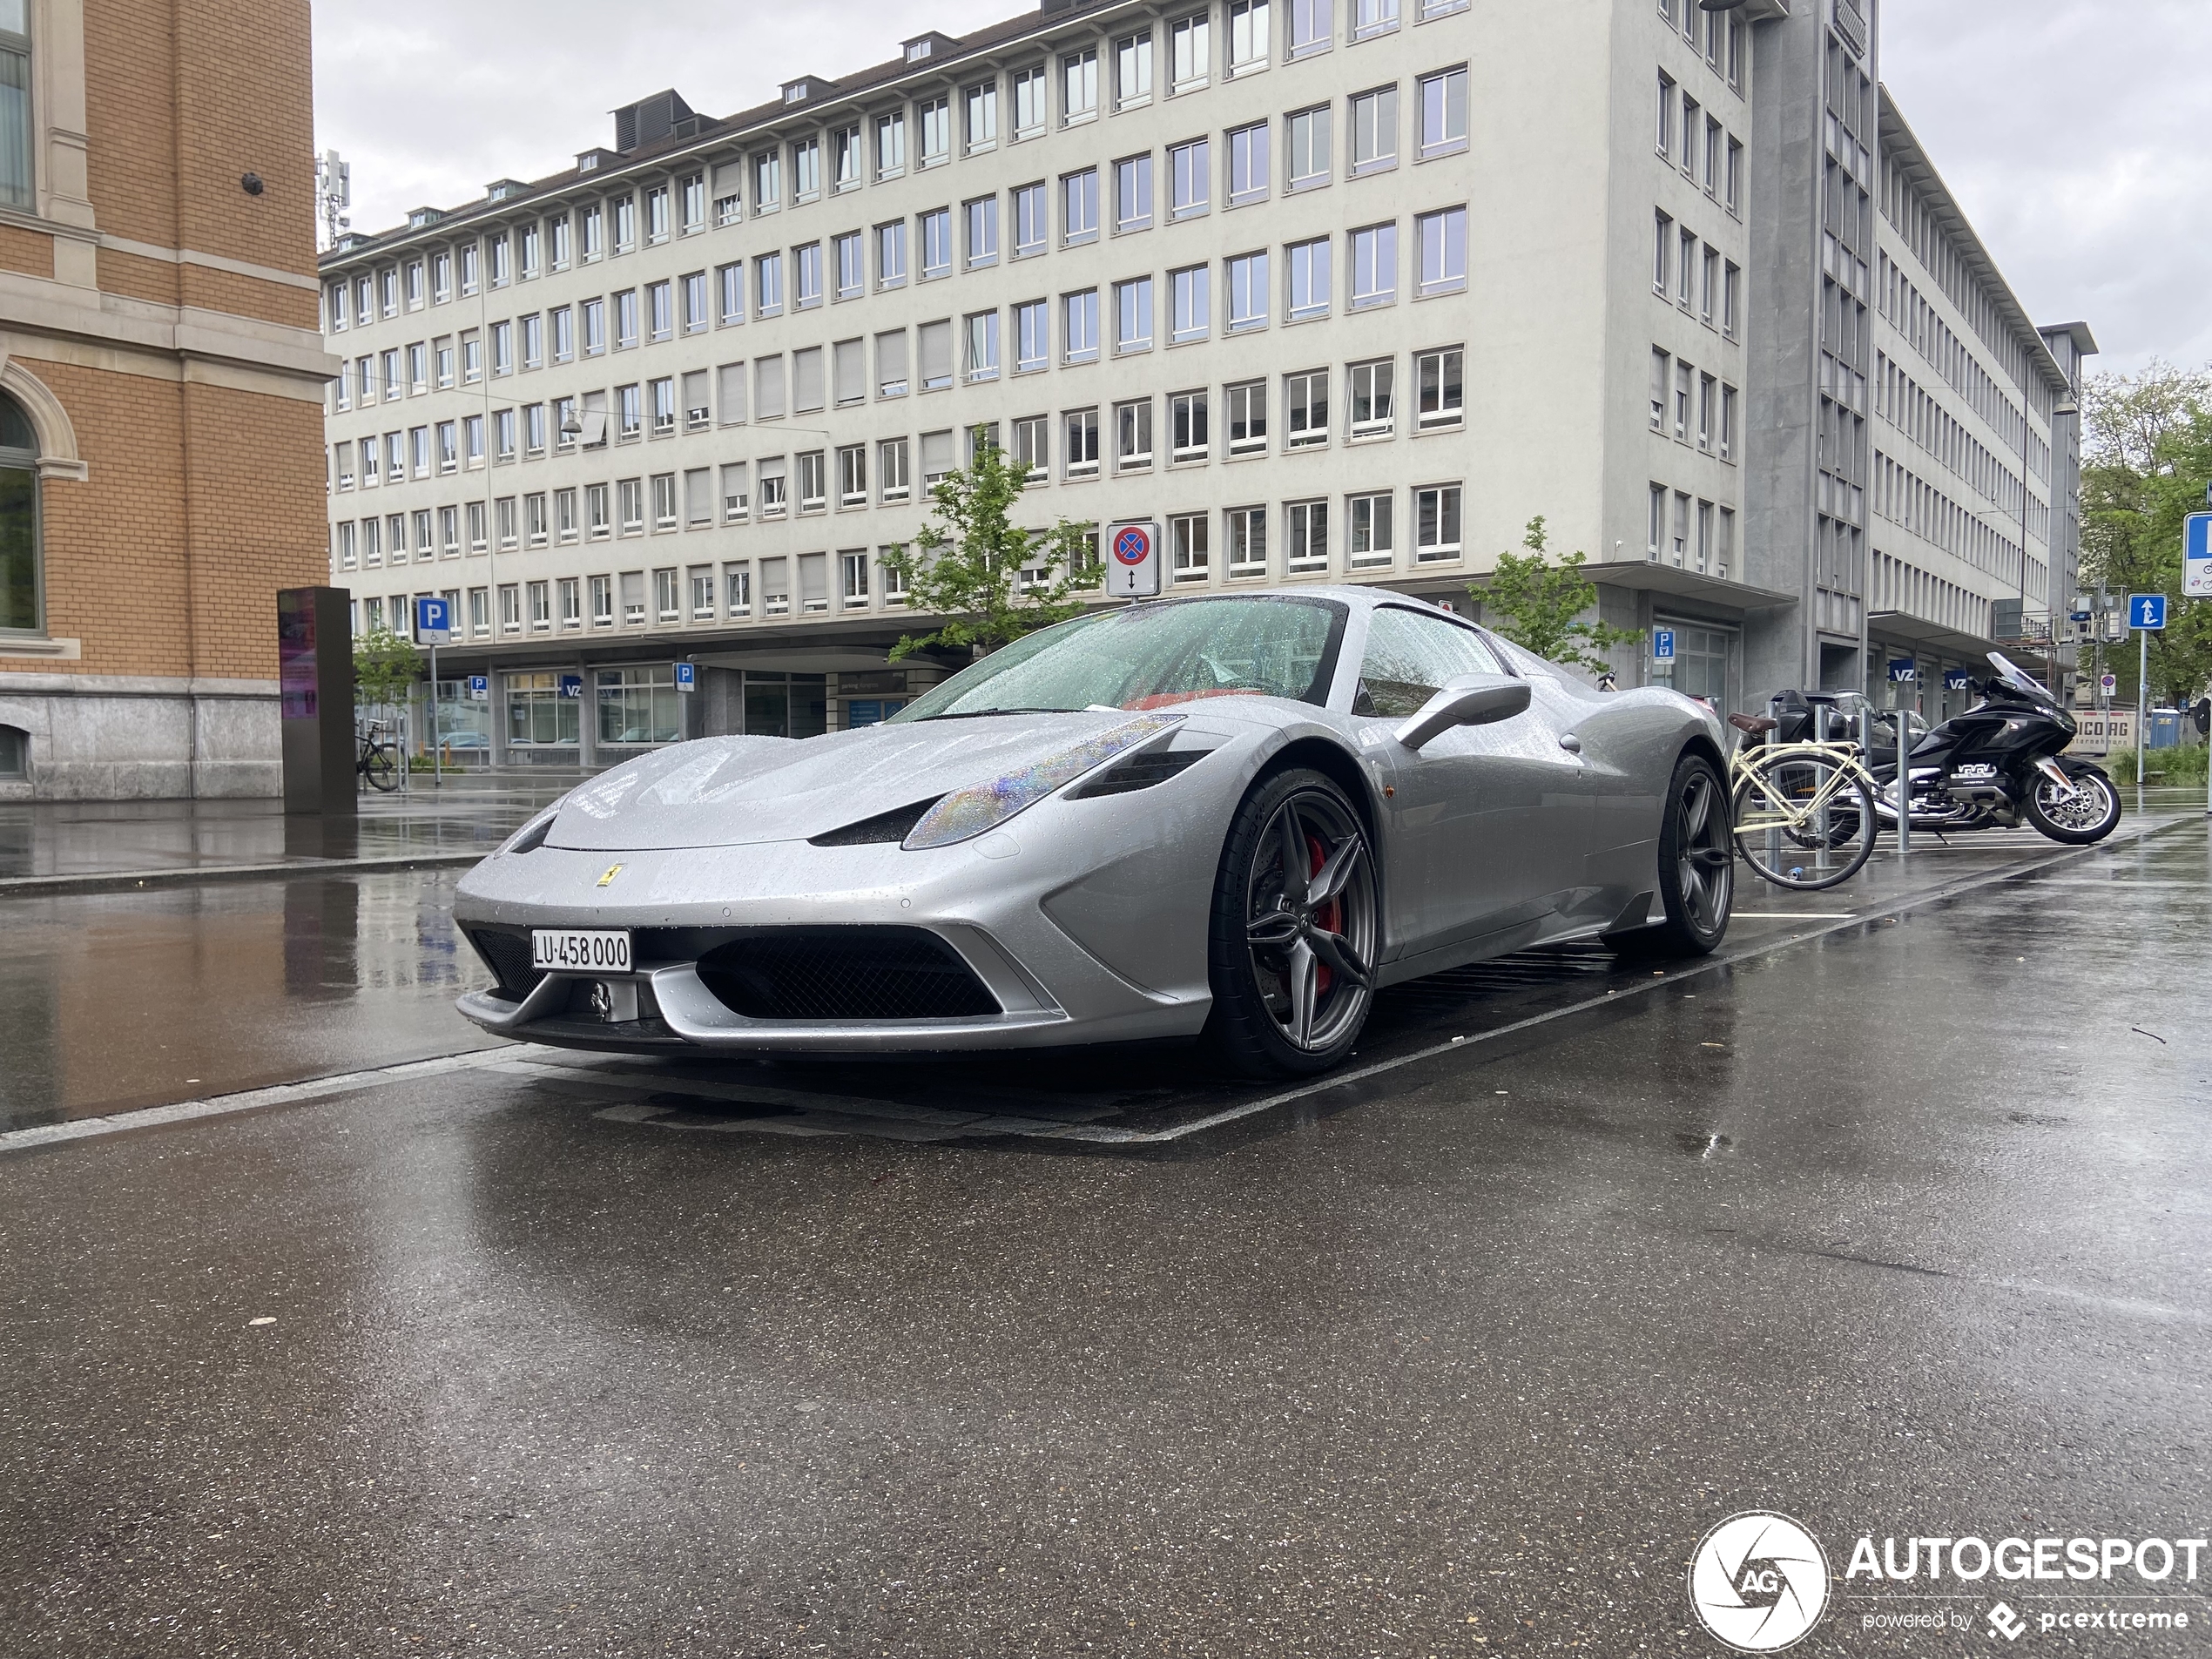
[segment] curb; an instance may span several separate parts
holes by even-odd
[[[491,854],[495,844],[471,852],[416,854],[349,860],[320,860],[254,865],[192,867],[153,870],[0,879],[0,899],[191,887],[217,881],[292,879],[471,867]]]

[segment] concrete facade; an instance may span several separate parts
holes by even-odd
[[[30,0],[31,176],[24,206],[0,208],[0,387],[27,415],[37,439],[38,574],[37,625],[0,631],[0,726],[11,729],[0,798],[93,799],[276,793],[279,785],[273,591],[321,579],[324,514],[316,490],[321,391],[332,368],[316,329],[313,183],[297,160],[313,149],[307,0],[254,0],[219,9],[104,0]]]
[[[1623,647],[1618,671],[1751,707],[1784,685],[1855,685],[1866,671],[1874,281],[1878,110],[1872,25],[1852,0],[1767,0],[1710,13],[1684,0],[1581,0],[1537,10],[1404,0],[1121,3],[1045,6],[961,41],[924,35],[872,69],[792,79],[773,104],[711,120],[668,93],[618,111],[615,147],[583,152],[575,169],[343,243],[323,260],[325,327],[347,366],[329,407],[330,579],[354,590],[359,625],[402,624],[415,596],[448,596],[462,628],[440,671],[488,677],[489,700],[450,715],[495,757],[601,763],[678,731],[806,730],[874,718],[946,667],[893,668],[887,648],[915,625],[877,563],[921,528],[929,474],[962,461],[975,424],[1039,467],[1034,523],[1156,519],[1168,543],[1172,592],[1302,579],[1376,581],[1459,605],[1540,514],[1556,552],[1587,552],[1607,620],[1677,633],[1674,662]],[[641,718],[680,659],[701,665],[705,694]],[[2003,371],[2047,387],[2061,377],[2031,327]],[[1093,212],[1069,181],[1096,170]]]

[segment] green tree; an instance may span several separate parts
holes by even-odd
[[[988,652],[1036,630],[1071,618],[1085,609],[1077,594],[1098,588],[1102,578],[1085,527],[1063,518],[1042,534],[1018,528],[1008,516],[1032,470],[1028,463],[1012,460],[977,427],[974,432],[974,458],[968,469],[952,472],[932,489],[932,522],[919,533],[914,547],[885,555],[881,563],[901,579],[910,609],[944,618],[927,635],[902,637],[889,655],[895,661],[930,646],[980,648]]]
[[[1553,563],[1547,559],[1545,518],[1541,515],[1529,521],[1522,544],[1527,553],[1501,552],[1487,586],[1469,586],[1469,594],[1481,603],[1484,617],[1497,632],[1537,655],[1559,664],[1605,672],[1612,667],[1603,651],[1642,639],[1642,631],[1622,630],[1598,620],[1581,619],[1599,604],[1598,589],[1580,570],[1587,556],[1578,550]]]
[[[2136,374],[2094,374],[2085,387],[2082,483],[2083,586],[2102,586],[2121,603],[2129,593],[2165,593],[2169,598],[2168,628],[2149,638],[2149,686],[2153,704],[2185,704],[2203,694],[2212,678],[2212,601],[2182,599],[2183,519],[2193,510],[2203,510],[2205,485],[2212,480],[2212,371],[2185,371],[2155,360]],[[2105,661],[2120,682],[2117,701],[2132,705],[2136,697],[2138,648],[2131,637],[2125,644],[2106,646]],[[2054,609],[2067,596],[2054,595]]]
[[[405,700],[412,685],[422,677],[421,660],[414,644],[386,628],[378,627],[354,640],[354,660],[357,703],[373,705],[391,705]]]

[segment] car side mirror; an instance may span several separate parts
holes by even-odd
[[[1525,713],[1532,700],[1532,689],[1527,681],[1500,674],[1475,673],[1453,678],[1434,693],[1420,711],[1395,732],[1398,742],[1417,752],[1444,732],[1460,726],[1488,725]]]

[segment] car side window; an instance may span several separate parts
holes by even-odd
[[[1462,674],[1504,672],[1494,653],[1475,632],[1444,619],[1393,606],[1382,606],[1372,612],[1360,678],[1352,712],[1393,718],[1415,714],[1446,682]]]

